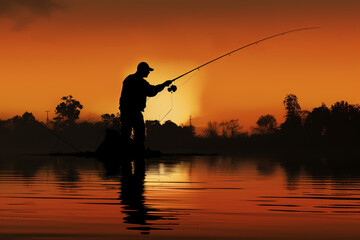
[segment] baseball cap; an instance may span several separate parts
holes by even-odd
[[[137,67],[138,72],[140,70],[146,70],[153,71],[154,69],[149,66],[146,62],[140,62]]]

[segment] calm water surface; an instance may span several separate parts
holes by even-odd
[[[311,166],[267,159],[236,157],[168,157],[145,161],[145,168],[135,163],[121,168],[116,165],[106,165],[94,159],[63,157],[33,156],[1,156],[0,165],[0,239],[209,239],[360,239],[360,174],[356,169],[328,168],[322,159],[319,164]]]

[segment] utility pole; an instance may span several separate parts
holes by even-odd
[[[49,115],[48,117],[50,110],[46,110],[45,112],[47,113],[47,118],[46,125],[50,124],[49,123]]]
[[[192,119],[190,114],[190,121],[189,119],[190,124],[190,128],[192,125]]]

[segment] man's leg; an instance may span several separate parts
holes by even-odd
[[[134,118],[134,126],[133,124],[134,132],[134,139],[136,151],[140,152],[140,153],[144,151],[145,149],[144,143],[145,139],[145,126],[144,122],[143,115],[141,112],[137,112]]]
[[[120,133],[121,131],[121,136],[125,149],[129,149],[131,140],[131,132],[133,124],[132,118],[130,113],[124,113],[122,112],[120,117],[121,121],[121,128]]]

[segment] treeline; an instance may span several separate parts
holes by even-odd
[[[51,121],[47,124],[36,120],[32,113],[26,112],[22,115],[16,116],[8,120],[0,121],[0,153],[4,152],[27,153],[38,153],[61,152],[69,152],[93,150],[96,146],[96,140],[104,130],[102,123],[77,122],[70,124],[63,124],[57,125],[55,121]]]
[[[280,125],[273,115],[268,114],[260,116],[255,126],[251,129],[250,133],[244,130],[237,119],[219,122],[210,122],[200,135],[195,133],[195,127],[191,125],[177,125],[169,120],[162,124],[158,120],[146,121],[146,145],[152,149],[160,150],[164,152],[181,152],[188,153],[192,152],[213,153],[264,152],[288,149],[292,151],[301,150],[308,150],[322,152],[331,149],[343,149],[350,150],[355,149],[360,142],[360,107],[341,100],[328,107],[324,104],[309,111],[301,109],[297,96],[293,94],[288,94],[283,101],[286,113],[284,122]],[[94,151],[104,138],[105,129],[110,128],[119,131],[121,126],[120,113],[112,114],[106,113],[101,116],[101,121],[96,123],[84,122],[78,122],[79,116],[83,106],[70,95],[61,98],[62,102],[55,109],[56,117],[45,123],[36,120],[32,113],[26,112],[22,115],[4,121],[0,120],[0,151],[18,151],[22,149],[28,152],[37,152]]]
[[[225,139],[232,138],[238,142],[242,142],[242,146],[238,145],[236,148],[243,150],[251,148],[260,150],[265,148],[274,150],[281,149],[299,150],[326,151],[330,149],[339,149],[354,150],[360,143],[360,106],[356,104],[350,104],[345,101],[339,101],[328,107],[324,103],[320,106],[315,108],[310,111],[301,109],[297,96],[293,94],[288,94],[285,98],[283,102],[286,114],[284,123],[279,124],[273,115],[266,115],[260,116],[256,124],[251,130],[251,135],[247,132],[242,132],[237,120],[233,120],[225,122],[209,122],[204,132],[205,138],[217,139],[221,138]],[[229,144],[233,147],[237,144]]]
[[[322,148],[339,148],[354,149],[360,142],[360,105],[349,104],[347,101],[340,101],[335,103],[329,108],[323,103],[322,105],[313,109],[312,111],[302,110],[298,101],[298,99],[295,94],[290,94],[285,97],[284,103],[286,111],[285,123],[281,124],[279,130],[288,144],[299,144],[317,149]]]

